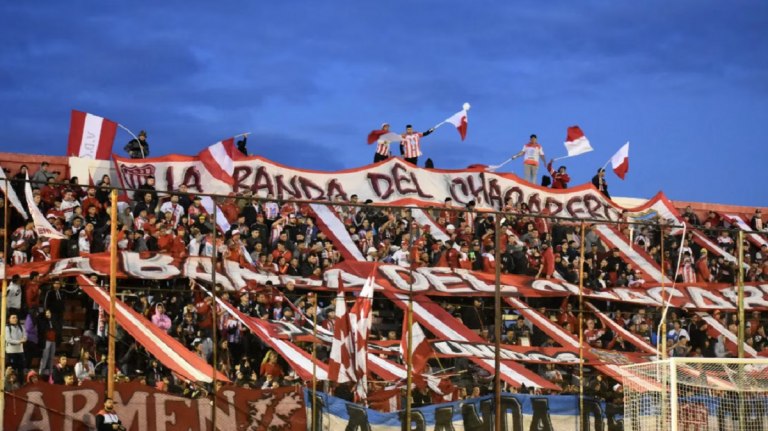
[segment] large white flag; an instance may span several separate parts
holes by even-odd
[[[26,220],[28,216],[14,189],[11,187],[6,187],[7,183],[5,180],[6,178],[4,170],[0,166],[0,190],[8,196],[8,200]]]
[[[39,208],[34,202],[34,198],[28,174],[26,177],[27,182],[25,184],[25,194],[29,209],[34,225],[35,230],[39,237],[43,237],[60,239],[64,239],[68,238],[55,229],[48,221]]]

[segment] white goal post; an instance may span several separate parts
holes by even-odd
[[[624,430],[633,431],[761,431],[768,430],[768,359],[688,358],[673,358],[665,360],[622,366],[624,396]]]

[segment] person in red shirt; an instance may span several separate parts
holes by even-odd
[[[552,178],[552,189],[567,189],[570,178],[566,171],[567,168],[564,166],[560,166],[556,172],[553,168],[552,164],[554,160],[553,160],[548,163],[547,167],[549,171]]]
[[[699,258],[695,264],[695,268],[698,281],[699,280],[706,283],[712,281],[711,271],[709,270],[708,253],[706,249],[702,249],[701,254]]]
[[[536,277],[538,278],[542,276],[547,279],[551,278],[554,272],[555,268],[555,261],[554,254],[551,248],[547,242],[542,243],[542,248],[540,264]]]
[[[282,369],[278,363],[278,356],[276,352],[272,350],[269,350],[262,361],[260,368],[260,373],[261,377],[266,377],[264,376],[271,375],[275,379],[280,379],[284,373]]]
[[[41,294],[40,287],[38,279],[39,274],[35,271],[30,273],[28,282],[26,283],[25,296],[25,301],[28,309],[36,309],[40,307],[40,298]]]
[[[103,209],[103,205],[96,197],[96,189],[93,185],[87,189],[87,195],[82,201],[81,206],[83,213],[87,213],[90,207],[97,207],[97,213],[101,213]]]

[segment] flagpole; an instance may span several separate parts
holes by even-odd
[[[313,329],[312,352],[312,406],[311,427],[311,431],[315,431],[316,427],[315,419],[317,415],[316,408],[316,396],[317,378],[316,374],[317,364],[316,344],[317,338],[317,315],[318,311],[317,302],[317,296],[315,296],[315,307],[313,315]]]
[[[660,280],[663,304],[666,304],[666,294],[665,281],[666,277],[665,272],[665,259],[664,255],[665,251],[664,244],[664,226],[663,219],[660,225],[660,250],[661,280]],[[666,322],[666,317],[664,313],[664,308],[662,311],[659,329],[657,335],[657,349],[660,345],[660,358],[663,360],[667,359],[667,348],[666,331],[667,327]]]
[[[407,375],[406,382],[406,429],[411,429],[412,411],[412,382],[413,378],[412,359],[412,341],[413,309],[413,275],[411,273],[409,283],[409,304],[407,314],[407,328],[408,333],[407,340],[407,349],[406,366]]]
[[[217,350],[218,339],[217,332],[218,327],[217,308],[217,290],[216,279],[218,254],[217,235],[218,231],[217,216],[217,207],[214,200],[214,209],[212,217],[213,225],[212,239],[213,243],[212,266],[212,272],[211,277],[212,283],[211,296],[212,294],[211,317],[212,317],[211,334],[213,346],[212,359],[213,363],[212,372],[212,388],[213,396],[211,406],[212,430],[216,431],[217,415],[217,363],[218,359]]]
[[[580,228],[580,241],[579,298],[579,384],[579,412],[580,424],[579,429],[581,429],[584,422],[584,337],[583,326],[584,322],[583,309],[584,267],[585,245],[585,224],[582,220]]]
[[[494,301],[494,325],[495,351],[494,366],[495,370],[494,383],[495,405],[495,430],[501,431],[502,422],[501,419],[501,371],[500,367],[501,357],[501,348],[500,344],[502,319],[501,318],[501,286],[500,281],[501,271],[500,264],[501,260],[500,245],[501,233],[500,212],[497,212],[494,220],[495,230],[495,278]]]
[[[575,155],[568,155],[556,158],[555,158],[551,160],[552,162],[569,158],[574,157],[578,155],[585,154],[583,153]],[[609,161],[610,163],[610,160]]]
[[[139,148],[143,159],[144,158],[146,157],[144,153],[143,148],[139,139],[135,134],[126,127],[119,123],[117,123],[117,125],[128,133],[139,143]]]
[[[9,186],[7,176],[3,180],[5,185],[4,202],[4,217],[3,224],[4,228],[3,247],[3,256],[2,269],[3,269],[1,306],[0,315],[0,344],[0,364],[2,364],[4,372],[6,357],[5,341],[6,334],[5,334],[7,315],[7,284],[6,268],[8,260],[8,243],[9,231],[8,233],[9,223],[8,192]],[[0,377],[0,412],[3,412],[0,416],[4,417],[5,409],[5,376]],[[0,419],[0,431],[4,431],[4,421]]]
[[[738,239],[739,243],[738,250],[738,265],[739,269],[737,282],[738,282],[737,292],[738,318],[738,329],[737,333],[738,341],[738,358],[744,358],[745,330],[744,287],[744,235],[743,237],[744,231],[740,229],[738,232]],[[741,366],[738,370],[742,370]]]
[[[117,189],[113,188],[110,193],[110,201],[111,205],[110,218],[110,282],[109,287],[110,297],[109,312],[108,335],[107,384],[107,397],[113,399],[115,379],[115,339],[116,331],[115,314],[117,275],[117,214],[118,210],[117,199],[118,194]]]
[[[498,165],[493,165],[488,167],[489,172],[490,171],[494,171],[504,166],[513,160],[511,157]]]

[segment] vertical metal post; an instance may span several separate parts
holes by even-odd
[[[410,275],[409,286],[409,301],[407,315],[407,328],[408,333],[406,342],[407,344],[406,370],[407,374],[406,383],[406,416],[405,423],[408,430],[411,430],[412,412],[412,391],[413,373],[412,358],[413,348],[412,344],[413,340],[412,334],[413,318],[413,275],[411,271]]]
[[[660,358],[663,360],[668,358],[667,347],[667,336],[666,338],[667,328],[666,317],[664,310],[667,301],[666,297],[665,278],[666,280],[665,265],[665,243],[664,239],[665,223],[660,223],[660,252],[661,278],[660,282],[661,286],[661,293],[662,303],[660,329],[657,335],[657,346],[660,346]],[[676,274],[673,274],[673,281],[676,277]]]
[[[737,282],[738,290],[737,296],[738,318],[738,358],[744,358],[745,330],[745,319],[744,296],[744,250],[743,243],[744,239],[743,230],[738,230],[738,278]]]
[[[738,232],[738,278],[737,282],[738,290],[738,298],[737,302],[738,312],[738,358],[744,358],[745,332],[745,315],[744,292],[744,232],[740,229]],[[737,421],[739,424],[739,430],[745,430],[746,414],[746,405],[743,391],[739,391],[738,406],[739,415]],[[742,388],[744,384],[744,364],[738,364],[737,383],[738,387]]]
[[[4,217],[3,224],[4,228],[3,249],[3,270],[1,303],[0,318],[0,362],[4,374],[6,357],[5,342],[5,332],[7,316],[7,281],[6,272],[8,259],[9,215],[9,210],[8,194],[9,186],[7,177],[3,179],[5,183],[4,204]],[[0,377],[0,413],[0,417],[4,417],[5,401],[5,376]],[[0,431],[3,431],[4,427],[3,420],[0,420]]]
[[[494,366],[495,370],[494,383],[495,409],[495,431],[502,431],[501,408],[501,372],[500,368],[501,356],[500,352],[501,348],[500,344],[502,319],[501,316],[501,286],[500,281],[501,269],[500,265],[501,261],[500,252],[501,225],[500,220],[501,212],[497,212],[494,219],[495,233],[495,237],[494,241],[495,245],[495,278],[494,301],[494,325],[495,351]]]
[[[584,331],[583,327],[584,323],[583,308],[584,269],[585,247],[585,223],[581,220],[580,227],[580,254],[579,277],[579,323],[578,327],[579,335],[579,407],[579,429],[581,429],[584,422]]]
[[[315,431],[316,427],[315,418],[317,417],[316,408],[316,400],[317,378],[316,374],[317,364],[317,356],[316,352],[317,346],[317,318],[318,310],[317,303],[318,305],[317,296],[315,296],[315,306],[313,316],[313,329],[312,352],[312,402],[311,425],[311,431]]]
[[[677,365],[677,358],[671,358],[667,360],[669,367],[669,371],[670,391],[669,395],[670,403],[670,431],[678,431],[679,404]],[[666,420],[666,416],[661,416],[662,424]],[[666,387],[662,386],[662,393],[665,393],[664,388]]]
[[[107,397],[113,399],[115,379],[115,339],[116,331],[115,314],[116,294],[117,280],[116,276],[117,270],[117,214],[118,210],[117,201],[118,191],[113,188],[110,193],[110,200],[111,208],[110,215],[110,278],[109,285],[110,299],[109,312],[108,335],[107,384]]]
[[[212,219],[213,227],[212,238],[213,242],[212,265],[212,287],[211,291],[212,295],[211,313],[212,319],[211,334],[213,347],[212,358],[213,365],[212,378],[212,390],[213,396],[211,406],[212,430],[216,431],[217,417],[217,363],[218,359],[217,350],[218,338],[217,331],[218,327],[217,304],[217,287],[216,280],[218,255],[217,234],[218,227],[217,220],[217,211],[218,207],[214,199],[213,204],[213,212]]]

